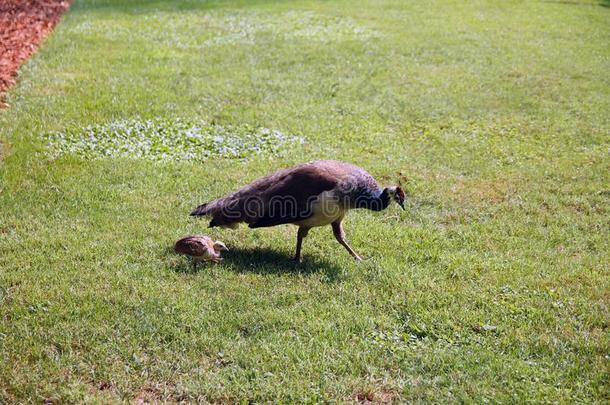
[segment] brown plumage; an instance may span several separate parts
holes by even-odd
[[[202,235],[195,235],[193,236],[188,236],[181,239],[176,242],[174,248],[175,252],[187,255],[193,258],[193,267],[196,267],[196,262],[208,261],[219,262],[223,260],[220,255],[220,251],[224,251],[228,250],[222,241],[213,241],[210,237]]]
[[[290,223],[299,226],[295,259],[300,262],[302,241],[312,227],[332,224],[334,236],[356,260],[362,260],[345,240],[342,221],[347,211],[354,208],[365,208],[377,211],[385,209],[393,198],[404,209],[404,192],[398,187],[388,187],[382,190],[372,176],[362,169],[354,165],[338,161],[324,160],[311,162],[285,169],[259,179],[228,195],[196,208],[190,215],[211,217],[210,227],[216,226],[234,228],[241,222],[247,223],[250,228],[267,227]]]

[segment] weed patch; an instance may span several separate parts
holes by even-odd
[[[43,135],[47,142],[47,153],[53,157],[72,155],[87,159],[111,158],[115,157],[161,161],[203,161],[213,158],[244,159],[259,154],[277,155],[291,145],[303,143],[304,138],[286,135],[279,131],[262,127],[240,126],[223,126],[199,122],[193,122],[178,120],[146,120],[132,119],[112,122],[104,125],[93,125],[82,128],[71,128],[64,131],[51,132]]]

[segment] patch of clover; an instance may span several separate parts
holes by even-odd
[[[262,127],[254,127],[246,125],[234,126],[224,126],[200,122],[192,122],[180,120],[145,120],[131,119],[115,121],[100,125],[92,125],[82,128],[72,128],[62,131],[56,131],[45,134],[47,155],[57,157],[64,155],[73,155],[88,159],[96,159],[117,157],[158,161],[203,161],[214,158],[245,159],[259,154],[277,155],[296,143],[304,144],[304,138],[286,135],[279,131]]]
[[[260,35],[266,35],[274,39],[281,39],[288,40],[298,38],[304,38],[320,42],[328,42],[347,39],[367,39],[378,35],[375,31],[357,25],[351,17],[331,17],[310,12],[296,11],[289,11],[276,16],[268,14],[246,12],[218,14],[214,17],[208,17],[207,23],[218,34],[201,44],[204,46],[209,45],[232,44],[238,43],[251,44],[255,43]]]
[[[84,22],[73,27],[70,31],[82,35],[104,35],[107,39],[130,43],[136,41],[150,42],[152,44],[182,49],[200,49],[227,44],[236,45],[250,45],[271,40],[289,40],[301,38],[319,42],[329,42],[349,39],[364,40],[380,36],[377,31],[359,25],[353,18],[342,16],[330,16],[307,11],[291,11],[275,14],[252,11],[211,11],[213,12],[184,14],[167,12],[147,14],[136,20],[122,20],[110,19]]]

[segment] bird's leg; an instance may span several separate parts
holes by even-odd
[[[353,256],[356,261],[362,261],[362,259],[350,246],[345,239],[345,232],[344,232],[341,220],[334,222],[332,224],[333,233],[335,237],[340,244],[345,247],[348,252]]]
[[[307,235],[310,229],[311,228],[301,226],[298,230],[297,236],[297,240],[296,251],[294,259],[295,261],[300,263],[302,261],[301,254],[302,241]]]
[[[193,273],[197,271],[196,270],[197,260],[196,261],[193,257],[192,259],[193,271]]]

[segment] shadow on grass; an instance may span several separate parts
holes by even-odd
[[[567,5],[591,6],[595,6],[595,4],[593,3],[589,3],[576,0],[546,0],[545,3],[551,3]],[[598,5],[603,7],[610,8],[610,0],[601,0],[598,4]]]
[[[176,12],[194,10],[205,10],[223,8],[233,8],[237,7],[241,8],[268,3],[275,3],[278,1],[270,0],[213,0],[209,1],[195,0],[183,0],[181,1],[169,0],[81,0],[74,3],[71,7],[71,12],[90,11],[104,11],[121,12],[129,14],[140,14],[159,11],[168,12]]]
[[[229,252],[223,252],[224,261],[221,263],[227,270],[239,273],[252,273],[264,275],[297,274],[305,275],[317,273],[323,273],[329,281],[334,282],[339,280],[343,270],[335,264],[323,259],[305,255],[302,263],[297,263],[293,260],[292,255],[288,255],[281,252],[269,249],[246,249],[232,248]],[[179,273],[192,274],[215,264],[211,263],[199,263],[195,270],[190,259],[176,255],[179,260],[172,260],[169,266],[171,270]],[[175,255],[172,249],[171,253]]]
[[[71,9],[72,12],[97,10],[104,11],[122,12],[130,14],[139,14],[158,11],[181,11],[213,9],[224,8],[245,8],[265,4],[270,4],[285,3],[290,6],[289,0],[183,0],[181,1],[169,0],[81,0],[72,4]],[[595,5],[595,3],[586,2],[575,0],[543,0],[544,2],[571,5]],[[598,5],[603,7],[610,8],[610,0],[599,0]]]

